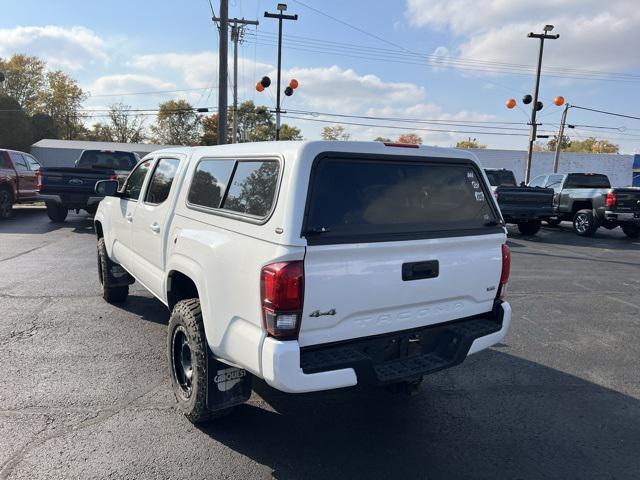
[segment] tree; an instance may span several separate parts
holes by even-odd
[[[0,83],[0,93],[13,98],[22,106],[27,114],[32,114],[38,111],[39,96],[45,87],[46,81],[45,71],[46,65],[45,61],[36,57],[17,54],[6,60],[0,58],[0,69],[5,75],[5,81]]]
[[[36,113],[31,118],[32,143],[45,138],[50,139],[57,139],[59,136],[56,126],[51,116],[41,113]]]
[[[280,135],[280,140],[302,140],[303,138],[301,131],[299,128],[291,126],[287,124],[281,124]]]
[[[144,124],[144,118],[140,115],[132,115],[128,112],[132,107],[119,102],[110,106],[109,114],[109,122],[106,126],[107,131],[111,139],[110,141],[125,143],[139,143],[143,141],[145,137]]]
[[[350,134],[346,132],[345,126],[340,125],[336,125],[332,126],[326,126],[322,128],[321,136],[324,140],[341,141],[346,141],[350,139]]]
[[[567,136],[563,134],[560,146],[561,151],[566,151],[570,147],[572,143],[571,139]],[[547,143],[547,151],[555,152],[556,149],[558,136],[556,135],[551,138]]]
[[[266,106],[257,106],[251,101],[246,101],[238,106],[238,114],[239,138],[235,139],[239,142],[245,140],[252,142],[275,140],[275,123],[273,115]],[[213,145],[217,144],[218,127],[218,116],[214,114],[204,118],[202,121],[203,133],[199,142],[204,145]],[[281,124],[280,137],[281,140],[301,140],[303,136],[299,128],[285,124]],[[230,127],[227,132],[227,142],[231,143],[231,138],[232,132]],[[230,109],[229,113],[230,119],[232,116],[232,112]]]
[[[13,149],[23,151],[28,151],[32,141],[30,119],[26,113],[21,107],[17,100],[12,97],[2,95],[0,98],[0,145],[4,148]]]
[[[422,138],[416,134],[414,133],[406,133],[400,135],[397,140],[397,143],[409,144],[420,145],[422,144]]]
[[[107,124],[99,122],[92,125],[90,129],[85,129],[82,135],[82,139],[92,141],[109,142],[113,141],[111,132]]]
[[[67,139],[73,139],[79,136],[83,132],[84,128],[81,116],[79,111],[86,95],[76,81],[64,72],[59,70],[46,73],[46,83],[45,87],[38,95],[38,100],[37,111],[49,115],[61,137]]]
[[[380,142],[384,142],[388,143],[391,142],[391,139],[384,137],[378,136],[372,141]]]
[[[593,137],[589,137],[583,140],[572,141],[570,146],[563,151],[571,152],[590,153],[619,153],[619,146],[614,144],[609,141],[604,139],[600,140]]]
[[[156,122],[151,128],[155,141],[162,144],[183,145],[195,145],[200,142],[201,128],[201,120],[192,107],[186,100],[171,100],[160,104]]]
[[[479,143],[474,137],[473,139],[469,137],[467,140],[458,141],[455,146],[455,148],[466,149],[484,149],[488,146]]]

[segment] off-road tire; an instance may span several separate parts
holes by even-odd
[[[528,221],[523,221],[518,223],[518,228],[521,234],[531,236],[535,235],[541,228],[541,220],[530,220]]]
[[[177,401],[177,407],[193,424],[220,418],[227,415],[233,411],[233,407],[214,411],[207,409],[207,390],[208,386],[207,369],[207,356],[209,352],[202,319],[202,314],[199,299],[193,298],[178,302],[173,308],[168,326],[167,347],[168,360],[170,369],[171,384]],[[186,390],[180,383],[179,374],[180,365],[176,365],[177,359],[175,343],[177,333],[185,336],[190,352],[191,372],[190,390]]]
[[[108,256],[105,245],[104,238],[99,238],[97,248],[98,270],[99,278],[102,288],[104,300],[110,303],[121,303],[125,301],[129,293],[129,285],[119,286],[113,286],[113,278],[111,274],[112,268],[115,264]]]
[[[50,219],[54,223],[62,223],[66,220],[68,213],[68,209],[64,205],[53,202],[46,202],[46,206],[47,214]]]
[[[13,196],[10,190],[4,187],[0,187],[0,220],[3,219],[9,218],[11,215],[13,204]]]
[[[576,212],[574,216],[573,223],[573,228],[576,234],[580,236],[589,237],[593,236],[599,227],[598,221],[594,215],[592,210],[588,209],[584,209]]]
[[[627,237],[632,238],[638,238],[640,235],[640,227],[633,225],[621,225],[622,230]]]
[[[551,219],[551,218],[546,220],[547,225],[551,227],[556,227],[560,225],[561,221],[560,219]]]

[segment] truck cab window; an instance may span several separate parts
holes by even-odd
[[[126,182],[123,193],[123,198],[126,198],[134,200],[138,199],[140,195],[144,181],[149,170],[151,160],[147,160],[139,165],[136,169],[131,172]]]
[[[529,186],[534,187],[542,187],[544,184],[547,177],[544,175],[536,177],[534,179],[529,182]]]
[[[9,154],[12,161],[14,165],[14,168],[18,171],[28,171],[29,169],[26,162],[25,158],[20,154],[12,152],[9,153]]]
[[[158,161],[148,186],[145,202],[152,204],[159,204],[163,202],[168,198],[172,184],[176,174],[179,164],[179,160],[172,158],[163,158]]]

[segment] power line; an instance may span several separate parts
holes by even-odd
[[[95,95],[88,93],[87,96],[91,98],[112,97],[126,96],[143,95],[148,95],[170,93],[174,93],[206,90],[213,87],[209,86],[204,87],[184,89],[166,90],[145,91],[139,92],[118,93],[110,94],[101,94]],[[216,86],[212,88],[217,88]]]
[[[615,116],[625,118],[636,120],[640,120],[640,117],[623,114],[601,110],[590,108],[578,106],[572,104],[570,108],[575,108],[583,110],[595,112],[603,114]]]

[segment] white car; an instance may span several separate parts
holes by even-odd
[[[95,216],[101,284],[106,301],[125,301],[129,284],[138,281],[172,311],[168,329],[168,358],[178,407],[194,422],[220,416],[249,397],[252,375],[262,378],[272,387],[287,392],[309,392],[347,387],[362,383],[415,387],[422,376],[461,363],[466,356],[493,345],[504,337],[511,321],[511,308],[503,298],[511,264],[505,228],[486,178],[473,153],[459,150],[368,142],[269,142],[160,150],[143,158],[119,191],[117,181],[99,181],[95,190],[105,196]]]

